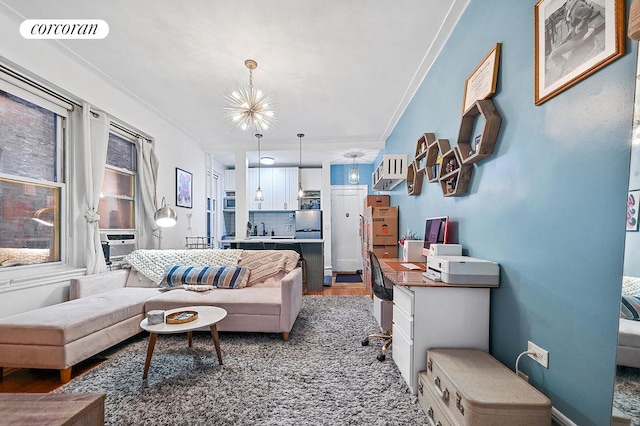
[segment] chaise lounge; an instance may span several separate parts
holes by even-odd
[[[640,311],[638,307],[640,300],[640,278],[634,277],[624,276],[622,290],[623,303],[621,305],[621,317],[619,321],[619,328],[616,364],[622,366],[640,368]]]
[[[70,301],[0,319],[0,378],[3,367],[59,369],[62,383],[70,381],[72,366],[142,331],[140,322],[150,310],[163,310],[192,305],[214,305],[224,308],[229,315],[217,325],[219,331],[281,333],[286,341],[302,305],[302,272],[296,265],[298,254],[292,251],[206,250],[220,252],[227,256],[237,255],[237,267],[246,266],[250,270],[246,288],[216,288],[206,291],[190,291],[183,288],[168,290],[159,288],[157,282],[135,267],[78,278],[70,282]],[[139,250],[137,254],[169,257],[173,260],[176,255],[201,255],[205,250],[185,250],[147,251]],[[228,267],[232,267],[234,259],[227,259]]]

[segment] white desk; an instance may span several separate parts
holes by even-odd
[[[392,356],[408,386],[415,396],[418,386],[418,373],[427,368],[427,350],[431,348],[470,348],[488,351],[489,341],[490,287],[454,285],[428,280],[422,276],[423,270],[411,270],[401,266],[402,259],[379,259],[384,275],[394,283],[393,328],[393,337]],[[423,268],[425,264],[415,263]]]

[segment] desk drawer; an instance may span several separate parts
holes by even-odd
[[[394,286],[394,306],[399,308],[405,311],[408,316],[414,316],[414,293],[404,287],[400,286]]]
[[[405,381],[413,392],[415,385],[416,378],[412,377],[413,365],[413,341],[410,339],[394,324],[393,329],[393,337],[392,356]]]
[[[401,309],[396,305],[394,305],[393,310],[393,320],[394,326],[398,328],[408,337],[412,340],[414,337],[414,316],[408,316],[403,309]]]

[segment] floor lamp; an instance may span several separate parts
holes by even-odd
[[[161,208],[155,211],[154,218],[156,224],[159,228],[159,249],[161,249],[162,239],[162,228],[171,227],[175,226],[177,222],[177,215],[175,211],[166,205],[165,197],[162,197]]]

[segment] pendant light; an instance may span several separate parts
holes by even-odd
[[[258,186],[255,195],[255,201],[264,201],[264,198],[263,193],[261,189],[261,184],[260,180],[261,176],[261,172],[260,161],[258,161]],[[263,136],[262,134],[256,133],[255,136],[257,138],[258,142],[258,159],[261,159],[260,141]]]
[[[304,192],[302,186],[301,172],[302,160],[302,139],[305,135],[301,133],[300,133],[296,135],[299,137],[299,165],[298,174],[299,182],[298,195],[298,199],[300,199],[304,196]]]
[[[359,182],[359,170],[355,162],[356,157],[357,158],[363,155],[359,153],[353,153],[352,155],[351,153],[352,162],[352,166],[349,170],[348,179],[349,184],[358,184]]]

